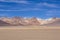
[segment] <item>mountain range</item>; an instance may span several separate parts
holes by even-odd
[[[0,17],[0,26],[60,26],[60,18],[52,17],[54,18],[44,19],[33,17],[29,18],[23,17],[16,17],[18,16],[10,18],[6,17]]]

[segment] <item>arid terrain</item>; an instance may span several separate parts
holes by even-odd
[[[30,27],[31,28],[25,27],[1,27],[0,30],[0,40],[60,40],[60,27],[41,27],[39,28],[33,27],[34,28]]]
[[[30,18],[24,18],[20,17],[22,18],[18,17],[9,18],[5,17],[1,17],[3,18],[0,18],[0,40],[60,40],[60,18],[54,18],[56,17],[47,19],[42,20],[44,19],[34,18],[36,17]]]

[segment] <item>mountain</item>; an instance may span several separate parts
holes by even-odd
[[[9,25],[14,26],[33,26],[31,25],[38,26],[60,26],[60,18],[52,17],[54,18],[44,19],[34,17],[30,18],[20,17],[15,16],[17,17],[7,18],[9,17],[4,17],[0,18],[0,25],[7,25],[11,26]]]
[[[40,25],[40,23],[36,17],[33,17],[29,19],[29,25]]]
[[[12,25],[18,26],[18,25],[23,26],[27,25],[25,26],[30,25],[40,25],[40,23],[37,19],[36,17],[28,18],[18,17],[6,18],[8,17],[4,17],[0,18],[0,20],[1,20]]]
[[[44,24],[44,26],[48,26],[55,27],[56,26],[57,27],[58,26],[59,28],[60,24],[60,18],[50,18],[52,19],[47,19],[49,20],[47,24]]]
[[[0,21],[0,26],[10,26],[10,24],[1,20]]]
[[[19,17],[14,17],[10,18],[5,17],[1,18],[0,19],[1,20],[14,26],[23,25],[21,24],[20,24],[23,19],[22,17],[22,19]]]

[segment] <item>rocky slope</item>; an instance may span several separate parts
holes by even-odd
[[[0,21],[0,26],[12,26],[10,24],[1,20]]]
[[[0,25],[4,25],[2,26],[7,25],[5,26],[9,25],[13,26],[11,25],[16,26],[24,26],[35,25],[33,26],[37,25],[38,27],[38,25],[47,26],[60,26],[60,18],[57,18],[53,17],[55,18],[43,19],[45,20],[38,18],[34,17],[30,18],[18,17],[6,18],[8,17],[4,17],[0,18]]]
[[[8,18],[2,17],[4,18],[0,18],[0,20],[2,20],[4,22],[8,23],[12,25],[21,25],[19,26],[24,25],[22,26],[27,25],[40,25],[40,23],[37,19],[37,18],[34,17],[30,18],[26,18],[18,17]]]
[[[49,26],[54,27],[52,26],[56,27],[54,26],[59,27],[60,25],[60,18],[51,18],[50,22],[49,20],[47,24],[44,24],[44,26]]]

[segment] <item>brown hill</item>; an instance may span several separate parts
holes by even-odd
[[[37,19],[36,17],[28,18],[18,17],[15,17],[11,18],[1,18],[0,20],[1,20],[12,25],[13,25],[17,26],[15,25],[19,26],[18,25],[22,26],[23,24],[23,26],[26,25],[40,25],[40,23]]]
[[[40,25],[40,23],[37,19],[36,17],[32,17],[29,21],[29,24],[32,25]]]
[[[55,18],[51,21],[50,22],[52,23],[44,24],[44,26],[49,26],[53,27],[57,26],[55,27],[60,27],[60,18],[56,18],[55,20]],[[53,22],[53,20],[54,20],[54,21]]]
[[[31,25],[32,27],[32,25],[36,26],[40,25],[45,26],[60,26],[60,18],[54,18],[56,17],[45,20],[43,19],[39,19],[35,17],[29,18],[17,17],[10,18],[2,17],[4,18],[0,18],[0,25],[4,26],[4,25],[8,26],[7,25],[11,26],[9,25],[14,26],[27,26]]]
[[[0,21],[0,26],[10,26],[10,24],[1,20]]]

